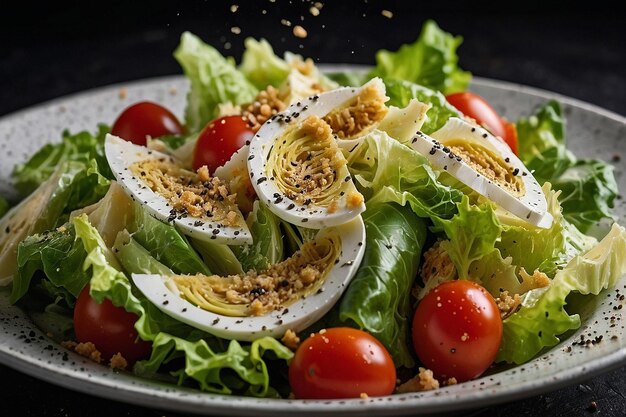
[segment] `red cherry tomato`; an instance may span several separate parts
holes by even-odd
[[[195,171],[202,166],[206,165],[212,174],[217,168],[223,165],[230,159],[233,154],[243,146],[252,138],[254,134],[246,121],[240,116],[226,116],[212,121],[204,127],[199,136],[194,150],[193,167]]]
[[[112,127],[111,134],[118,136],[135,144],[145,146],[147,142],[146,136],[150,136],[154,138],[161,136],[182,134],[184,131],[183,127],[174,114],[165,108],[156,103],[144,101],[134,104],[126,108],[117,118]]]
[[[103,360],[108,360],[118,352],[131,364],[149,355],[151,351],[151,343],[139,339],[134,325],[138,318],[135,314],[113,305],[110,300],[106,299],[100,305],[89,295],[89,284],[80,293],[75,305],[73,321],[76,337],[79,342],[92,342],[101,353]]]
[[[453,93],[445,97],[447,101],[465,115],[475,120],[479,124],[488,128],[494,135],[503,139],[516,155],[517,153],[517,135],[515,125],[507,122],[501,118],[491,105],[479,95],[469,92]]]
[[[442,283],[426,295],[417,307],[414,317],[412,333],[415,351],[425,367],[431,369],[438,378],[456,378],[460,383],[480,376],[493,362],[500,346],[502,335],[502,323],[497,305],[491,295],[481,286],[473,282],[465,280],[456,280]]]
[[[396,384],[396,370],[392,359],[382,344],[370,334],[360,330],[349,328],[332,328],[307,338],[299,347],[289,367],[289,381],[296,398],[309,399],[358,398],[363,392],[369,396],[380,396],[392,394]]]

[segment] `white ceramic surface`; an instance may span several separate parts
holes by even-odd
[[[292,415],[307,416],[334,415],[418,415],[442,413],[475,408],[530,396],[575,383],[626,363],[626,345],[622,309],[617,310],[619,293],[626,293],[626,277],[623,277],[615,289],[605,292],[587,304],[581,314],[583,325],[579,330],[570,334],[563,342],[524,365],[510,368],[466,383],[427,392],[366,399],[319,401],[275,400],[216,395],[139,378],[98,365],[60,347],[46,337],[21,310],[9,304],[7,291],[0,291],[0,362],[28,374],[68,388],[95,395],[147,406],[202,414],[266,416]],[[182,77],[175,76],[121,84],[89,91],[55,100],[0,118],[0,194],[13,196],[9,178],[13,165],[27,158],[44,143],[59,141],[62,130],[94,129],[99,122],[111,123],[124,107],[136,101],[148,99],[162,103],[182,116],[187,85]],[[511,119],[531,113],[535,107],[549,98],[557,98],[563,103],[568,121],[568,145],[579,156],[610,160],[620,153],[626,158],[626,118],[585,103],[546,92],[503,82],[475,79],[471,89],[486,97],[503,114]],[[582,337],[589,338],[603,336],[602,342],[589,347],[572,345]],[[626,189],[626,180],[623,174],[623,162],[617,162],[616,176],[621,190]],[[626,224],[624,200],[617,200],[620,223]]]

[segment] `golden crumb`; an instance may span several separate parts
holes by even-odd
[[[384,17],[391,19],[393,16],[393,12],[392,12],[388,10],[382,10],[381,13]]]
[[[522,300],[520,294],[515,294],[511,296],[508,291],[502,291],[497,299],[495,300],[499,310],[502,319],[506,318],[515,312],[520,305]]]
[[[291,21],[290,21],[286,19],[281,19],[281,24],[285,25],[283,26],[291,27]]]
[[[316,7],[315,6],[311,6],[309,10],[310,14],[315,17],[316,17],[320,14],[320,10]]]
[[[231,26],[231,31],[233,34],[237,34],[237,35],[241,33],[241,28],[236,26],[232,27]]]
[[[269,118],[284,110],[286,106],[284,99],[280,94],[279,90],[270,85],[264,90],[260,91],[255,99],[252,103],[243,106],[242,116],[248,123],[252,130],[256,132]]]
[[[528,274],[526,270],[521,266],[519,273],[522,280],[522,288],[521,293],[524,293],[533,289],[547,287],[551,281],[549,277],[544,273],[536,269],[532,275]]]
[[[77,342],[70,340],[66,340],[68,341],[63,341],[61,342],[61,346],[67,349],[72,350],[77,346]]]
[[[361,393],[360,393],[359,397],[362,399],[368,399],[369,397],[367,393],[363,392]]]
[[[230,10],[232,13],[236,13],[239,7],[238,5],[234,4],[230,6]]]
[[[299,38],[306,38],[308,34],[306,30],[301,26],[300,25],[296,25],[293,29],[293,35]]]
[[[119,99],[126,99],[128,95],[128,90],[125,88],[120,88],[118,94]]]
[[[286,346],[293,351],[296,351],[299,345],[301,340],[300,339],[294,331],[290,329],[288,329],[281,340],[285,346]]]
[[[346,200],[346,207],[350,209],[360,207],[364,202],[364,197],[358,192],[355,191],[353,192],[348,193]]]
[[[442,385],[445,386],[449,386],[458,384],[458,382],[456,378],[455,377],[451,377],[444,381]]]
[[[436,378],[435,380],[432,370],[427,369],[420,367],[417,375],[403,384],[397,387],[397,392],[400,393],[418,392],[438,389],[440,386],[439,382]]]
[[[120,352],[119,352],[112,356],[110,360],[110,367],[114,369],[119,369],[123,370],[127,368],[128,364],[127,360],[124,358]]]
[[[82,342],[76,345],[74,349],[76,353],[87,358],[88,358],[97,363],[101,363],[102,360],[100,351],[98,351],[94,344],[91,342],[82,343]]]
[[[333,200],[329,205],[327,209],[327,212],[330,214],[335,213],[339,208],[339,203],[335,200]]]
[[[63,233],[67,231],[67,229],[65,225],[61,225],[63,226],[58,227],[56,230],[61,233]]]
[[[178,93],[178,89],[174,86],[171,86],[168,91],[169,91],[169,94],[173,96],[177,94]]]

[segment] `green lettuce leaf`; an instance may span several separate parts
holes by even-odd
[[[419,217],[437,217],[448,218],[456,213],[456,203],[461,201],[462,193],[455,189],[441,184],[438,180],[438,175],[431,167],[427,159],[411,148],[402,144],[390,137],[384,132],[375,130],[365,137],[362,144],[348,156],[349,171],[354,175],[358,188],[364,195],[369,205],[384,202],[394,202],[404,206],[407,202]]]
[[[328,73],[325,74],[328,78],[336,83],[341,86],[345,86],[360,87],[370,79],[367,73],[361,71],[355,70],[357,71],[348,71]]]
[[[9,300],[14,303],[21,299],[28,291],[39,271],[45,273],[44,286],[51,286],[64,289],[76,298],[90,277],[81,267],[87,254],[81,242],[76,239],[76,235],[72,226],[68,225],[65,229],[55,230],[42,234],[36,234],[28,237],[19,244],[17,258],[18,270],[14,279]],[[49,293],[53,292],[53,288],[48,288]],[[67,304],[74,305],[69,299]]]
[[[411,99],[416,99],[431,106],[427,113],[427,119],[421,129],[424,133],[429,134],[441,128],[451,116],[461,116],[458,110],[448,103],[443,94],[412,82],[401,80],[385,80],[386,94],[390,99],[386,104],[390,106],[394,106],[402,108],[406,107]]]
[[[442,241],[440,245],[449,255],[456,268],[459,279],[469,279],[472,263],[488,256],[496,250],[495,244],[501,233],[502,229],[492,205],[486,203],[479,206],[470,204],[468,196],[463,196],[462,200],[458,205],[458,213],[449,219],[435,218],[433,220],[437,231],[443,231],[449,240]]]
[[[135,205],[135,213],[133,222],[128,226],[128,230],[132,233],[134,239],[142,246],[157,260],[178,274],[191,274],[202,273],[211,276],[211,272],[207,266],[189,243],[186,237],[182,234],[172,225],[161,222],[153,217],[137,202]]]
[[[602,236],[607,232],[608,226],[614,218],[613,213],[614,201],[618,193],[617,185],[614,175],[614,168],[609,164],[600,160],[578,160],[565,146],[565,123],[560,104],[555,101],[550,101],[540,108],[537,113],[526,119],[522,118],[516,124],[518,130],[520,157],[539,182],[550,182],[555,190],[561,190],[560,200],[564,218],[575,226],[582,232]]]
[[[95,135],[85,131],[73,135],[64,130],[61,143],[46,144],[26,162],[15,167],[12,175],[14,179],[16,188],[23,195],[30,194],[42,183],[50,177],[57,167],[66,161],[75,161],[87,164],[94,159],[100,174],[109,179],[114,179],[104,155],[104,138],[109,129],[106,125],[100,125],[98,131]]]
[[[604,289],[612,287],[626,272],[626,230],[615,223],[608,234],[591,250],[572,259],[564,269],[558,272],[548,287],[532,290],[524,296],[521,308],[503,321],[503,336],[497,360],[520,364],[529,360],[544,348],[557,344],[560,340],[558,336],[569,330],[580,327],[580,317],[576,314],[570,314],[565,310],[566,298],[573,291],[585,295],[590,294],[597,295]]]
[[[147,360],[138,362],[133,370],[136,374],[146,377],[153,377],[162,366],[166,364],[171,367],[174,359],[184,358],[184,364],[173,372],[180,384],[189,379],[195,381],[201,389],[208,391],[229,394],[233,392],[257,396],[275,395],[275,391],[270,388],[267,361],[275,359],[288,362],[294,354],[274,338],[266,337],[258,339],[250,344],[243,345],[236,341],[228,342],[193,328],[175,320],[164,314],[142,296],[134,293],[130,282],[123,273],[109,263],[105,254],[107,249],[97,230],[90,225],[86,216],[82,215],[73,219],[74,226],[88,253],[83,268],[91,273],[90,294],[98,303],[109,298],[114,305],[139,315],[135,326],[141,339],[151,341],[153,345],[151,357]],[[150,265],[146,261],[140,265]],[[137,252],[146,255],[148,252]]]
[[[384,79],[394,79],[410,81],[447,94],[466,90],[471,78],[471,74],[458,68],[458,57],[456,51],[462,42],[462,37],[452,35],[441,30],[433,20],[425,22],[419,37],[414,43],[405,45],[395,52],[381,50],[376,53],[376,64],[369,77],[378,76]]]
[[[246,77],[257,89],[262,90],[269,85],[276,87],[283,83],[289,73],[291,68],[286,61],[275,55],[272,47],[268,41],[264,39],[258,41],[253,38],[246,38],[244,42],[245,49],[239,69]]]
[[[519,156],[522,161],[527,163],[535,157],[540,155],[548,149],[565,143],[565,120],[562,114],[561,106],[557,101],[551,100],[544,105],[533,115],[528,118],[521,118],[516,122],[516,126],[518,134],[518,146]]]
[[[207,123],[218,115],[218,105],[227,102],[237,105],[253,101],[258,91],[234,65],[234,64],[223,57],[218,51],[189,32],[183,32],[179,46],[175,49],[174,56],[181,66],[191,85],[187,98],[187,105],[185,111],[185,118],[187,127],[190,132],[196,132],[203,128]]]
[[[409,320],[411,309],[410,293],[420,264],[421,252],[426,236],[427,230],[425,222],[414,214],[410,208],[387,203],[369,204],[363,215],[366,229],[366,247],[363,261],[342,298],[339,310],[339,320],[355,322],[356,326],[371,333],[388,349],[396,366],[412,367],[415,363],[410,347]]]
[[[244,271],[254,270],[259,271],[265,270],[269,265],[277,263],[284,259],[284,247],[281,228],[280,227],[280,219],[274,214],[263,204],[258,201],[254,202],[253,210],[248,217],[247,223],[253,238],[253,242],[251,245],[233,246],[232,249],[240,262]]]

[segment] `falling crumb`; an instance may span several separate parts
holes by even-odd
[[[293,32],[294,36],[298,37],[299,38],[306,38],[308,34],[306,30],[301,26],[300,25],[296,25],[295,27],[294,25]]]
[[[128,95],[128,90],[125,88],[120,88],[118,93],[118,97],[121,99],[126,99]]]
[[[381,13],[384,17],[391,19],[393,17],[393,13],[391,11],[387,10],[382,10]]]
[[[367,393],[363,392],[361,393],[359,394],[361,395],[359,395],[361,399],[368,399],[369,397]]]
[[[281,19],[281,24],[285,25],[283,26],[291,27],[292,24],[291,21],[290,21],[286,19]]]
[[[310,14],[316,17],[320,14],[320,10],[317,7],[313,6],[309,9]]]
[[[239,6],[235,4],[234,4],[230,6],[230,10],[232,13],[236,13],[238,9]]]
[[[232,27],[231,28],[231,32],[234,34],[240,34],[241,32],[241,28],[236,26]]]
[[[120,352],[119,352],[112,356],[110,360],[110,367],[114,369],[119,369],[123,370],[127,368],[128,364],[127,360],[122,356]]]
[[[230,42],[226,42],[224,45],[224,49],[229,50],[231,48],[231,44]]]
[[[321,10],[323,7],[323,3],[319,2],[315,2],[314,5],[316,8]]]

